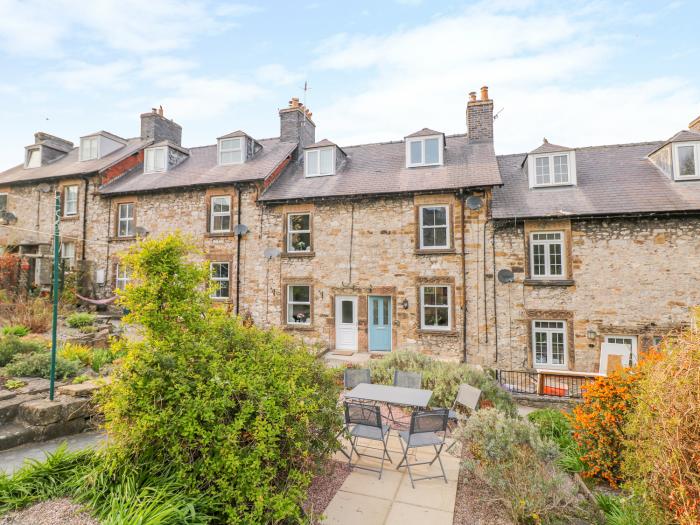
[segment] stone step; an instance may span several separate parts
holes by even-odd
[[[7,399],[0,401],[0,425],[8,423],[14,420],[17,416],[19,411],[19,407],[22,403],[45,397],[45,394],[19,394]]]
[[[18,446],[26,443],[35,441],[39,436],[38,430],[18,423],[0,424],[0,450],[4,450]]]

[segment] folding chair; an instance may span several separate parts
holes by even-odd
[[[398,370],[394,370],[394,374],[393,385],[408,388],[420,389],[422,385],[422,373],[418,372],[410,372]],[[404,424],[397,422],[393,414],[391,405],[388,405],[388,419],[396,426]]]
[[[359,384],[364,383],[371,383],[370,370],[368,369],[360,369],[346,368],[344,371],[344,391],[342,394],[342,398],[349,391]],[[337,434],[336,438],[339,442],[342,435],[348,433],[349,430],[346,423],[342,430]],[[351,455],[347,453],[345,449],[341,446],[340,451],[349,459],[351,459]]]
[[[438,478],[442,477],[447,484],[447,479],[440,456],[445,442],[449,413],[449,409],[437,409],[426,411],[416,412],[412,414],[409,431],[399,431],[400,442],[404,456],[396,469],[406,466],[413,488],[415,488],[415,481]],[[433,447],[436,455],[429,461],[410,463],[407,456],[411,448]],[[432,476],[426,476],[414,478],[411,468],[420,465],[432,465],[437,459],[443,474]]]
[[[351,468],[357,468],[379,473],[379,480],[382,476],[385,457],[393,464],[387,448],[390,426],[382,424],[380,408],[377,406],[373,406],[359,403],[345,402],[345,421],[346,427],[350,436],[351,450],[348,463]],[[359,438],[381,442],[382,448],[372,447],[366,447],[375,450],[383,451],[381,456],[372,455],[359,452],[357,448],[357,442]],[[352,457],[354,451],[358,456],[358,461],[361,456],[370,457],[381,460],[379,469],[372,468],[367,466],[352,463]]]
[[[450,432],[454,430],[461,420],[466,419],[457,408],[467,409],[469,416],[478,409],[482,394],[481,390],[465,383],[460,385],[451,409],[449,411],[448,425],[451,425]],[[453,441],[446,450],[448,452],[456,445],[457,441]]]

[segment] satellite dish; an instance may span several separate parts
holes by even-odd
[[[139,226],[138,225],[135,229],[135,232],[137,236],[144,237],[148,236],[149,232],[148,231],[145,227]]]
[[[501,269],[498,273],[497,275],[498,281],[505,284],[512,283],[514,280],[514,274],[511,270],[507,269]]]
[[[43,193],[48,193],[51,189],[48,183],[42,183],[37,186],[37,188],[38,190]]]
[[[244,224],[237,224],[234,229],[234,233],[239,236],[244,235],[249,231],[248,227]]]
[[[473,195],[473,196],[468,197],[466,200],[467,207],[472,210],[477,210],[481,208],[483,203],[483,201],[481,197]]]
[[[280,255],[281,251],[280,249],[276,247],[271,247],[273,248],[269,248],[265,249],[264,254],[265,257],[270,259],[279,255]]]

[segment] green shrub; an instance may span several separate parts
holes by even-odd
[[[631,496],[625,497],[619,497],[602,493],[598,493],[595,497],[598,505],[605,515],[605,525],[658,525],[664,522],[662,517],[658,516],[655,511],[649,508],[642,499]]]
[[[51,354],[45,350],[44,351],[15,355],[11,362],[2,369],[3,374],[11,376],[20,376],[49,378],[50,372]],[[62,379],[75,376],[81,368],[81,363],[77,360],[70,360],[57,356],[55,373],[57,378]]]
[[[76,360],[80,362],[83,366],[90,366],[93,359],[93,349],[87,346],[69,342],[65,342],[58,351],[58,356],[67,360],[75,361]]]
[[[495,496],[505,507],[515,522],[525,524],[544,524],[567,523],[584,514],[584,508],[577,495],[577,489],[569,477],[560,471],[556,463],[558,448],[554,442],[541,437],[539,430],[530,422],[508,417],[500,411],[492,409],[483,409],[472,415],[467,421],[459,436],[474,459],[467,461],[467,466],[484,479],[493,490]]]
[[[10,325],[2,328],[2,335],[11,335],[19,337],[24,337],[30,333],[30,329],[22,325]]]
[[[21,339],[13,335],[7,335],[7,336],[0,338],[0,367],[7,365],[16,355],[37,352],[46,351],[45,345],[36,341],[29,341]]]
[[[214,516],[216,522],[233,524],[282,523],[302,521],[301,509],[316,461],[326,458],[338,446],[335,436],[341,427],[332,373],[293,339],[281,333],[245,327],[213,306],[204,285],[210,277],[206,266],[187,262],[191,249],[188,244],[177,236],[142,240],[123,260],[132,270],[133,283],[118,301],[131,312],[124,321],[142,326],[145,338],[137,342],[123,340],[112,344],[114,352],[127,351],[112,375],[112,382],[98,394],[110,442],[105,454],[108,475],[114,468],[140,475],[169,469],[182,484],[180,493],[203,503],[206,513]]]
[[[96,315],[88,313],[82,312],[75,312],[66,318],[66,323],[73,328],[79,328],[93,325],[96,319]]]
[[[79,331],[84,334],[91,334],[96,332],[97,328],[96,327],[92,325],[87,325],[89,326],[83,326],[79,328]]]
[[[104,365],[112,363],[117,357],[110,348],[95,348],[92,355],[92,360],[91,367],[94,372],[99,373]]]
[[[392,384],[394,370],[422,372],[422,387],[433,391],[431,405],[449,407],[453,405],[460,383],[466,383],[482,390],[482,399],[511,416],[516,415],[516,407],[511,395],[499,387],[493,378],[486,372],[465,364],[437,360],[416,352],[393,352],[380,360],[371,362],[370,366],[373,382],[383,384]]]
[[[528,414],[527,419],[538,428],[541,437],[555,442],[558,446],[560,453],[557,463],[564,470],[568,472],[581,472],[586,468],[581,458],[582,453],[579,446],[573,438],[572,429],[569,419],[565,413],[559,410],[551,409],[539,409]]]
[[[82,375],[77,376],[72,380],[72,384],[81,384],[90,380],[91,379],[88,375],[84,374],[80,374]]]
[[[4,387],[8,389],[9,390],[13,390],[21,388],[27,384],[26,382],[21,380],[15,379],[9,379],[5,381]]]

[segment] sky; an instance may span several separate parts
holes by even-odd
[[[700,4],[697,0],[645,1],[564,1],[492,0],[461,2],[429,0],[318,1],[233,3],[201,0],[0,0],[0,170],[19,164],[36,131],[45,131],[78,143],[79,137],[103,129],[127,138],[139,135],[139,114],[162,105],[166,115],[183,126],[183,146],[214,144],[217,137],[240,128],[255,138],[279,136],[278,110],[294,95],[307,102],[316,124],[316,139],[327,138],[341,145],[397,140],[425,126],[449,134],[466,132],[465,110],[469,92],[488,84],[498,117],[495,122],[496,152],[502,154],[533,150],[545,137],[551,142],[569,147],[666,139],[700,114],[700,41],[697,37]]]

